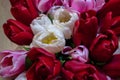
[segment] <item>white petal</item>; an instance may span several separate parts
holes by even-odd
[[[30,25],[32,30],[34,34],[37,34],[38,32],[42,32],[41,33],[47,30],[45,29],[46,27],[47,26],[51,24],[52,24],[49,18],[47,18],[49,17],[43,14],[40,15],[40,16],[33,20],[31,24]]]
[[[40,47],[52,53],[56,53],[62,50],[65,45],[65,39],[62,32],[53,25],[49,25],[49,27],[48,25],[46,29],[47,31],[41,34],[42,33],[38,33],[35,35],[31,44],[30,47]],[[57,39],[49,40],[51,41],[50,44],[48,40],[47,39],[48,39],[48,38],[50,34],[50,38],[52,33],[54,38],[55,37]],[[47,40],[47,43],[44,41]]]
[[[55,11],[53,22],[54,25],[58,25],[56,26],[63,32],[66,39],[72,38],[71,37],[72,33],[75,22],[79,19],[77,13],[74,13],[62,8],[58,9]]]
[[[26,75],[26,73],[24,72],[20,74],[15,80],[27,80]]]

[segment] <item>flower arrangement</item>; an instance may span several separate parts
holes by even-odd
[[[13,42],[24,48],[23,50],[6,50],[0,52],[0,76],[6,79],[8,78],[11,80],[120,80],[120,54],[115,54],[115,52],[118,48],[118,39],[120,35],[120,0],[9,0],[11,4],[11,12],[15,19],[10,19],[5,23],[3,25],[4,32],[7,37]]]

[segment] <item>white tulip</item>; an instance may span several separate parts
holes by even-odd
[[[55,11],[54,12],[54,13],[53,17],[54,15],[53,24],[55,25],[62,31],[66,39],[70,39],[73,31],[73,27],[75,26],[75,22],[79,19],[78,14],[73,12],[68,11],[68,10],[61,7],[62,8],[60,8]]]
[[[30,25],[32,30],[34,34],[37,34],[38,32],[42,32],[41,33],[45,31],[47,29],[45,29],[47,26],[52,24],[49,18],[47,18],[49,17],[43,14],[40,14],[40,16],[33,20],[31,24]]]
[[[32,44],[31,42],[30,47],[40,47],[48,51],[48,52],[55,53],[59,52],[64,48],[65,44],[65,39],[63,34],[59,29],[54,26],[56,25],[48,25],[46,29],[46,31],[41,33],[41,32],[36,34],[33,39]]]
[[[26,73],[24,72],[22,73],[19,75],[17,75],[19,76],[14,79],[16,80],[27,80],[26,75]]]

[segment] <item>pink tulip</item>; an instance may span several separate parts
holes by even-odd
[[[103,6],[105,2],[104,0],[63,0],[64,7],[65,5],[66,7],[71,9],[74,10],[78,11],[79,12],[84,12],[90,10],[94,10],[99,11],[97,10],[101,9],[102,5]]]
[[[15,77],[16,76],[25,70],[25,63],[26,51],[20,50],[16,51],[6,50],[7,51],[0,52],[0,76],[5,77],[5,78],[8,77]]]
[[[34,0],[35,2],[35,4],[37,8],[40,12],[47,12],[52,6],[57,5],[61,5],[61,3],[62,5],[61,0]]]
[[[79,46],[75,47],[77,48],[72,49],[69,47],[65,47],[62,53],[65,55],[70,55],[72,58],[73,59],[79,60],[80,62],[85,63],[88,61],[88,57],[89,53],[87,48],[85,46],[81,45]]]

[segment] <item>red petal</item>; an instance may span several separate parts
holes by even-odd
[[[32,42],[33,36],[34,35],[28,32],[22,32],[15,35],[16,36],[11,36],[11,40],[16,43],[20,45],[28,45]]]

